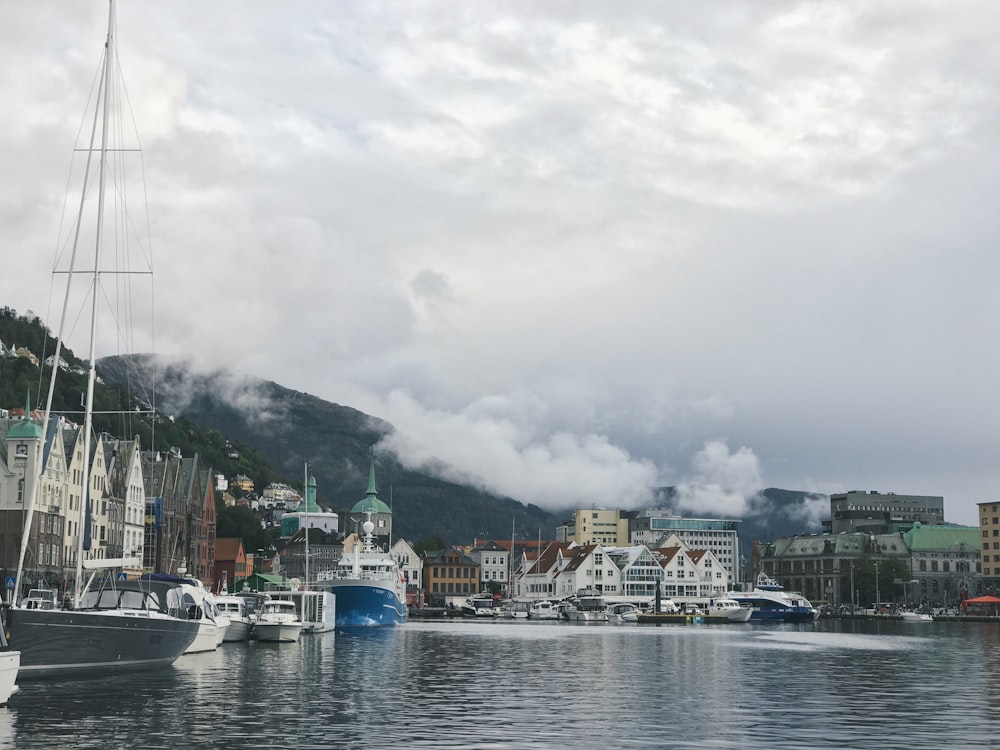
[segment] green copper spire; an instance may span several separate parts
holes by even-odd
[[[42,428],[31,421],[30,416],[30,393],[26,400],[25,411],[23,419],[12,426],[8,433],[8,439],[41,439],[42,435]]]
[[[316,480],[314,476],[309,476],[306,488],[305,497],[300,508],[300,512],[315,513],[319,513],[323,512],[316,499]]]
[[[368,486],[365,498],[357,503],[351,510],[352,513],[364,513],[368,512],[377,513],[391,514],[391,510],[385,503],[378,499],[376,489],[375,476],[374,457],[371,462]]]

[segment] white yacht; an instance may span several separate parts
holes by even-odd
[[[229,624],[224,637],[224,642],[235,642],[248,640],[252,624],[245,599],[234,595],[223,594],[214,596],[216,610],[229,618]]]
[[[560,619],[561,611],[557,603],[547,600],[541,600],[531,604],[528,615],[529,619]]]
[[[302,627],[302,622],[297,613],[295,603],[289,600],[277,599],[270,599],[265,601],[255,623],[254,630],[256,640],[262,642],[298,642]]]

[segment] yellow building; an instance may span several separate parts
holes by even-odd
[[[628,520],[620,509],[579,509],[574,512],[573,524],[567,528],[567,541],[574,541],[579,545],[599,544],[605,546],[614,546],[623,547],[629,545],[629,535]]]
[[[995,501],[978,503],[979,513],[979,518],[981,573],[984,585],[993,585],[994,581],[986,579],[1000,579],[1000,503]]]

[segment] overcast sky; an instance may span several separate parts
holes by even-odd
[[[143,150],[155,276],[156,350],[267,379],[384,418],[401,431],[393,447],[414,463],[436,457],[480,478],[489,488],[541,506],[640,506],[649,485],[680,485],[685,512],[752,513],[755,493],[766,486],[826,493],[854,489],[944,496],[947,520],[974,524],[977,502],[1000,498],[998,193],[1000,73],[1000,4],[992,2],[540,2],[123,2],[117,10],[121,64]],[[0,52],[0,302],[58,324],[49,291],[70,161],[104,43],[106,3],[37,0],[5,4]]]

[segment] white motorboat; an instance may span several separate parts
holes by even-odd
[[[733,623],[747,623],[751,618],[753,611],[751,607],[742,605],[734,599],[726,595],[688,598],[678,601],[682,609],[692,608],[704,615],[714,618],[723,618]]]
[[[906,622],[933,622],[933,617],[929,614],[910,611],[904,611],[899,613],[902,620]]]
[[[270,599],[265,601],[255,623],[254,630],[256,640],[262,642],[298,642],[302,627],[302,622],[297,613],[295,603],[289,600],[279,599]]]
[[[237,596],[224,594],[214,596],[216,610],[229,618],[229,624],[224,636],[224,642],[236,642],[248,640],[252,624],[247,608],[245,599]]]
[[[492,594],[485,592],[473,596],[468,599],[462,604],[461,609],[463,616],[472,617],[493,617],[497,615],[498,611],[494,606],[494,599]]]
[[[315,591],[295,590],[289,591],[271,592],[271,597],[277,599],[286,599],[294,603],[302,624],[301,633],[320,633],[334,630],[336,625],[336,596],[329,591]]]
[[[548,619],[560,619],[561,615],[560,605],[555,602],[547,600],[542,600],[531,604],[528,615],[529,619],[537,619],[541,620]]]
[[[569,606],[562,612],[563,618],[570,621],[585,622],[607,622],[606,614],[607,604],[602,596],[588,592],[579,595],[569,602]]]
[[[530,606],[528,602],[522,601],[512,600],[504,603],[501,608],[501,616],[506,618],[517,619],[527,619],[530,612]]]
[[[620,624],[638,621],[638,610],[634,603],[623,602],[621,603],[614,603],[607,606],[605,613],[607,621],[614,624]]]

